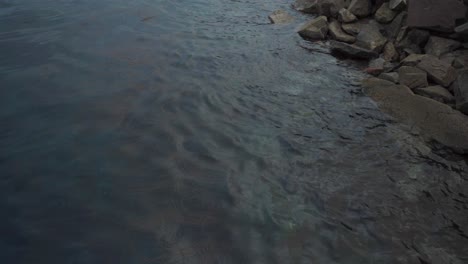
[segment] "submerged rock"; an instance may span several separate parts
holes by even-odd
[[[455,69],[449,64],[431,55],[426,55],[417,65],[418,68],[427,72],[429,77],[435,82],[445,87],[449,87],[452,82],[456,79],[457,73]]]
[[[433,55],[439,57],[444,54],[453,51],[461,46],[461,43],[457,41],[450,39],[443,38],[434,36],[431,36],[428,41],[425,47],[425,52],[428,54]]]
[[[426,87],[428,86],[427,74],[426,72],[415,67],[407,66],[403,66],[398,69],[399,76],[399,80],[400,84],[405,85],[410,88],[412,89]]]
[[[353,45],[341,42],[335,41],[331,41],[330,44],[331,50],[356,59],[370,59],[378,57],[378,53],[357,46],[353,44]]]
[[[357,39],[353,36],[348,34],[343,31],[339,22],[335,20],[333,20],[329,25],[329,33],[333,39],[344,42],[349,43],[354,43],[356,40]]]
[[[454,96],[445,88],[441,86],[429,86],[431,87],[422,88],[418,88],[414,90],[414,93],[419,95],[424,96],[443,103],[450,104],[454,104],[455,100]]]
[[[370,0],[352,0],[348,8],[348,10],[356,16],[361,18],[369,16],[371,12],[371,8],[372,8]]]
[[[299,29],[298,33],[303,37],[308,39],[317,40],[321,40],[326,38],[329,29],[328,26],[328,22],[327,17],[323,16],[321,16],[305,24]]]
[[[269,16],[270,21],[275,24],[279,24],[288,23],[292,21],[293,21],[293,17],[289,15],[286,11],[282,10],[276,10],[270,15]]]
[[[338,13],[338,17],[339,21],[345,23],[349,23],[353,22],[357,20],[357,17],[347,9],[343,8],[341,9],[340,9]]]
[[[389,4],[390,3],[386,2],[381,5],[381,6],[377,11],[375,14],[375,19],[380,23],[386,24],[392,22],[392,21],[395,17],[397,14],[397,12],[396,12],[391,9],[390,10]]]

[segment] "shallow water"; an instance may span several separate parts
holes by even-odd
[[[308,17],[289,11],[290,0],[132,0],[0,0],[0,201],[0,263],[296,263],[417,263],[440,256],[457,263],[468,263],[468,205],[467,165],[460,156],[447,154],[443,149],[434,150],[422,140],[414,127],[397,125],[353,84],[361,75],[359,65],[334,59],[324,47],[304,42],[293,30]],[[269,25],[267,15],[278,8],[286,9],[297,18],[291,25]]]

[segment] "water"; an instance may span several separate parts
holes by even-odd
[[[112,263],[414,263],[442,258],[444,263],[467,263],[468,190],[466,161],[441,149],[434,150],[422,140],[415,127],[398,125],[352,84],[360,77],[360,66],[352,62],[340,61],[327,54],[326,48],[303,41],[293,31],[306,17],[289,10],[290,0],[132,0],[0,0],[0,263],[73,263],[79,264]],[[266,15],[279,8],[288,10],[297,19],[290,26],[269,25]]]

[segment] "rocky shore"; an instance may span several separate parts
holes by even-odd
[[[424,0],[297,0],[293,5],[294,9],[301,12],[316,15],[316,17],[299,28],[298,34],[305,39],[311,41],[327,41],[332,53],[355,59],[370,61],[365,71],[371,76],[362,83],[365,92],[376,101],[383,110],[402,122],[418,127],[425,138],[438,142],[461,154],[468,154],[468,40],[467,1],[451,0],[428,1]],[[269,16],[272,23],[289,23],[293,19],[286,11],[278,10]]]

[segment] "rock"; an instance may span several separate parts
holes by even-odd
[[[297,10],[298,11],[306,13],[317,13],[318,8],[317,7],[317,1],[319,0],[295,0],[297,1],[293,4],[293,8]]]
[[[461,43],[457,41],[450,39],[443,38],[434,36],[431,36],[428,41],[425,47],[425,51],[427,54],[434,55],[434,56],[439,57],[444,54],[453,51],[461,46]]]
[[[418,88],[414,90],[414,93],[423,96],[433,99],[442,103],[451,104],[455,103],[455,99],[454,97],[447,89],[441,86],[429,86],[431,87],[422,88]]]
[[[463,68],[468,67],[468,50],[458,50],[453,52],[442,55],[440,59],[445,62],[446,62],[451,65],[455,68],[459,69]]]
[[[464,19],[466,12],[466,7],[461,1],[457,0],[419,0],[415,1],[409,1],[408,12],[408,18],[407,25],[412,28],[419,28],[447,32],[453,32],[456,25],[456,19]]]
[[[401,61],[401,65],[406,66],[415,66],[421,62],[423,58],[424,58],[429,55],[423,54],[412,54],[410,55]]]
[[[347,33],[351,35],[356,36],[358,35],[362,27],[362,24],[358,23],[354,23],[350,24],[342,24],[342,29]]]
[[[377,76],[384,72],[384,66],[386,61],[385,60],[381,58],[377,58],[370,61],[369,66],[365,71],[369,74],[376,76]]]
[[[292,21],[293,21],[293,17],[283,10],[279,10],[275,11],[270,15],[269,16],[270,21],[275,24],[279,24],[288,23]]]
[[[356,39],[354,36],[349,35],[343,31],[339,22],[335,20],[333,20],[329,25],[329,32],[332,38],[336,40],[348,43],[353,43],[357,40]]]
[[[413,89],[417,88],[426,87],[428,86],[427,75],[427,73],[415,67],[407,66],[402,66],[399,70],[399,78],[400,84],[405,85],[410,88]]]
[[[392,39],[396,39],[401,29],[405,23],[407,15],[407,13],[405,12],[401,12],[395,17],[391,23],[385,26],[385,33],[388,38]]]
[[[375,19],[380,23],[386,24],[392,22],[392,21],[395,17],[397,14],[398,13],[389,8],[389,3],[386,2],[381,5],[381,6],[377,11],[375,14]]]
[[[352,0],[348,8],[348,10],[356,16],[360,18],[366,17],[370,15],[371,11],[371,4],[370,0]]]
[[[435,140],[444,145],[460,153],[468,153],[468,117],[446,105],[431,99],[416,95],[407,87],[402,85],[396,85],[388,81],[374,78],[363,81],[364,92],[377,102],[382,110],[396,118],[398,120],[408,125],[418,127],[424,137],[429,140]]]
[[[344,8],[343,8],[339,10],[338,14],[338,18],[340,22],[345,23],[349,23],[353,22],[357,20],[357,17],[352,13],[348,10]]]
[[[390,9],[397,11],[400,11],[405,9],[407,5],[407,0],[390,0],[389,5]]]
[[[431,55],[426,55],[417,65],[418,68],[427,72],[430,79],[436,83],[441,85],[445,87],[449,87],[451,83],[455,80],[457,76],[457,72],[451,65]]]
[[[389,81],[396,84],[399,83],[399,74],[396,72],[391,72],[387,73],[381,73],[378,78]]]
[[[456,27],[454,30],[457,34],[462,35],[468,35],[468,22],[466,23],[465,23]]]
[[[355,59],[370,59],[378,57],[378,53],[359,47],[358,46],[345,43],[336,41],[330,41],[330,46],[332,51],[337,52]]]
[[[327,17],[323,16],[320,16],[305,24],[299,29],[298,33],[304,38],[316,40],[319,39],[325,39],[327,35],[329,29],[328,28],[328,22]]]
[[[456,100],[456,108],[465,114],[468,115],[468,70],[464,70],[459,72],[457,79],[454,84],[454,92]]]
[[[430,36],[429,32],[425,30],[415,29],[411,29],[401,41],[397,46],[400,48],[406,48],[411,50],[415,53],[421,54],[421,49],[425,46]]]
[[[297,10],[306,13],[316,14],[325,16],[330,17],[336,17],[339,10],[345,7],[345,0],[297,0],[292,6]]]
[[[356,38],[356,45],[361,47],[365,49],[371,50],[379,54],[382,50],[387,41],[387,40],[380,32],[378,27],[371,23],[364,25],[363,26]]]
[[[390,62],[398,60],[399,56],[399,55],[393,43],[391,42],[387,42],[387,43],[384,47],[382,56],[385,60]]]

